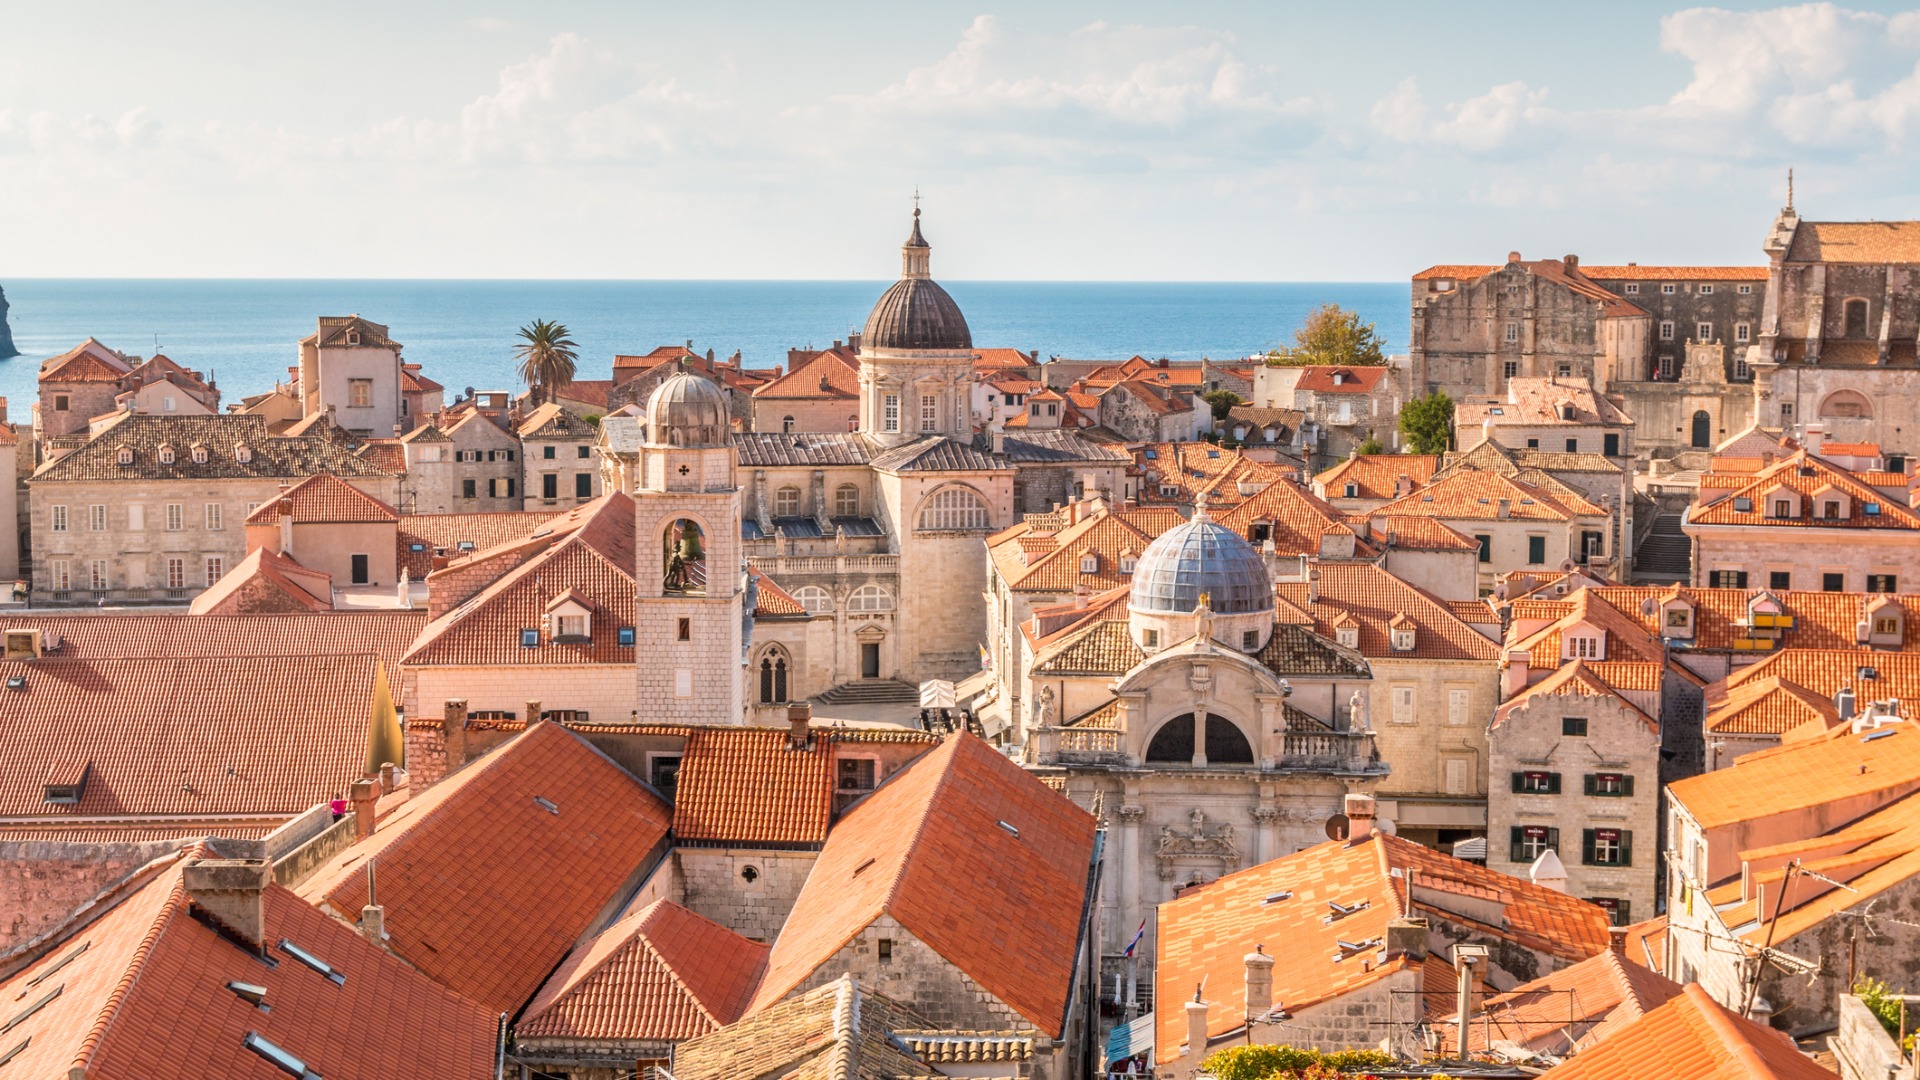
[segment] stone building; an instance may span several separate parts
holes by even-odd
[[[399,435],[413,427],[412,418],[404,410],[402,345],[390,338],[387,327],[356,316],[320,317],[316,332],[301,340],[299,347],[299,390],[303,417],[332,412],[342,427],[362,437]]]
[[[558,510],[594,499],[602,493],[602,480],[595,450],[596,428],[556,402],[536,407],[519,422],[516,431],[521,444],[520,454],[524,467],[522,488],[526,510]]]
[[[1406,396],[1403,370],[1383,366],[1267,365],[1255,370],[1250,402],[1262,408],[1297,411],[1302,414],[1303,453],[1312,469],[1323,469],[1352,454],[1371,437],[1392,448],[1400,445],[1396,419]]]
[[[1195,395],[1146,379],[1135,379],[1118,383],[1099,394],[1098,424],[1129,443],[1160,443],[1194,441],[1212,426],[1210,407]]]
[[[1488,733],[1489,770],[1487,867],[1546,883],[1607,909],[1617,926],[1652,913],[1659,885],[1658,846],[1662,692],[1663,668],[1657,663],[1576,659],[1509,696],[1494,714]]]
[[[119,414],[68,455],[41,465],[29,482],[34,602],[41,603],[112,601],[186,601],[246,557],[245,517],[280,495],[283,487],[320,473],[331,473],[390,506],[397,477],[355,454],[357,445],[331,433],[290,436],[270,434],[263,417],[243,415],[189,417]]]
[[[1492,471],[1461,469],[1436,478],[1426,486],[1382,506],[1376,513],[1389,517],[1428,518],[1478,543],[1478,586],[1483,596],[1492,591],[1500,574],[1513,571],[1595,565],[1603,572],[1614,559],[1609,543],[1611,513],[1549,477],[1531,477],[1533,484]]]
[[[41,449],[41,460],[78,446],[89,427],[119,411],[165,415],[203,415],[219,411],[220,393],[207,379],[160,354],[145,360],[113,350],[91,337],[73,349],[43,362],[38,375],[39,397],[34,409],[35,442]]]
[[[858,337],[850,346],[836,341],[832,348],[821,350],[806,359],[793,363],[788,373],[754,388],[751,400],[752,416],[749,430],[760,432],[803,432],[844,433],[858,430],[860,390]]]
[[[626,406],[641,407],[662,382],[683,371],[702,376],[720,387],[728,400],[730,419],[735,430],[751,430],[753,421],[752,397],[755,391],[780,376],[780,368],[746,368],[737,353],[727,361],[717,361],[711,348],[704,356],[693,351],[690,340],[685,346],[660,346],[643,355],[620,354],[614,357],[612,386],[607,392],[604,412],[615,412]]]
[[[1464,447],[1478,438],[1493,441],[1505,448],[1602,455],[1620,466],[1630,466],[1635,450],[1633,439],[1635,421],[1584,379],[1516,377],[1508,379],[1504,397],[1490,401],[1465,401],[1456,406],[1455,427],[1466,434],[1459,440]]]

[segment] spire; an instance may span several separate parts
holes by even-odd
[[[1793,212],[1794,201],[1793,169],[1789,167],[1787,174],[1786,202],[1785,209],[1789,212]]]
[[[909,279],[925,279],[930,277],[930,246],[923,236],[920,227],[919,195],[916,190],[911,234],[903,246],[903,264],[902,277]]]
[[[367,758],[363,775],[376,777],[385,763],[403,765],[404,745],[399,722],[383,664],[375,660],[375,678],[367,742]]]

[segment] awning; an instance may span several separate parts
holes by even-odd
[[[1468,861],[1476,861],[1484,863],[1487,858],[1487,839],[1483,837],[1476,837],[1456,842],[1452,848],[1452,853],[1455,858]]]
[[[1154,1015],[1149,1012],[1126,1024],[1116,1026],[1110,1034],[1102,1063],[1103,1070],[1112,1063],[1143,1053],[1151,1055],[1154,1045]]]
[[[986,669],[969,676],[955,683],[953,691],[957,702],[964,706],[970,703],[973,698],[986,691],[992,684],[994,672],[990,669]]]
[[[921,708],[953,708],[955,704],[955,686],[951,681],[935,679],[922,682],[919,687],[919,703]]]

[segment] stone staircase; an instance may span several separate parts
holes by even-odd
[[[1633,576],[1637,582],[1667,584],[1675,582],[1691,583],[1691,541],[1682,530],[1680,513],[1664,513],[1656,516],[1652,529],[1641,542],[1635,553]]]
[[[863,705],[902,704],[918,706],[920,693],[916,686],[896,680],[880,679],[864,679],[841,684],[815,697],[818,702],[834,705]]]

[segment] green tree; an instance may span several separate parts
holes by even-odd
[[[536,402],[551,400],[556,392],[573,381],[576,369],[577,345],[570,337],[566,326],[554,321],[537,320],[517,331],[522,342],[513,349],[519,362],[518,371]]]
[[[1367,1074],[1371,1071],[1390,1067],[1396,1063],[1390,1055],[1374,1050],[1356,1050],[1325,1052],[1286,1045],[1259,1044],[1226,1048],[1208,1055],[1202,1062],[1202,1071],[1218,1080],[1292,1080],[1309,1077],[1316,1079]]]
[[[1381,337],[1374,324],[1361,322],[1358,314],[1328,302],[1314,310],[1294,335],[1294,346],[1288,349],[1276,349],[1268,354],[1268,363],[1281,366],[1326,365],[1381,366],[1386,363]]]
[[[1373,432],[1369,431],[1367,438],[1358,446],[1357,453],[1361,455],[1377,455],[1386,453],[1386,448]]]
[[[1436,391],[1429,395],[1409,401],[1402,408],[1398,418],[1398,428],[1407,438],[1408,451],[1418,454],[1440,454],[1449,448],[1453,429],[1454,401],[1443,391]]]
[[[1213,419],[1217,422],[1224,422],[1228,417],[1233,407],[1244,403],[1244,399],[1231,390],[1221,389],[1202,394],[1202,398],[1211,406]]]

